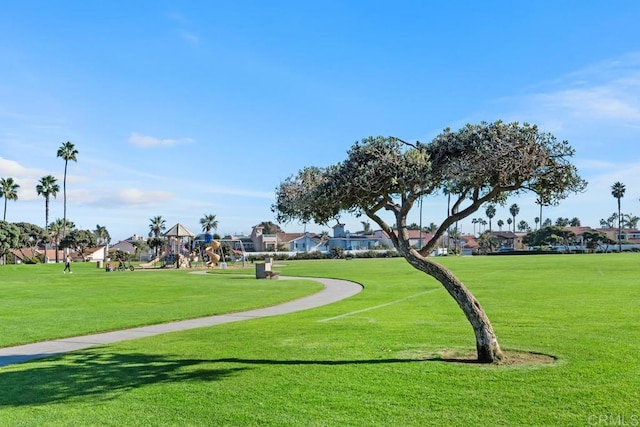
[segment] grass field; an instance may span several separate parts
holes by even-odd
[[[136,340],[0,369],[0,425],[289,425],[294,426],[505,425],[640,425],[640,363],[638,356],[640,337],[640,256],[633,254],[519,256],[515,257],[450,257],[438,259],[463,279],[485,307],[504,350],[543,353],[558,358],[554,364],[522,366],[473,364],[443,360],[447,355],[474,351],[473,333],[457,306],[437,282],[412,269],[401,259],[290,262],[278,268],[283,274],[345,278],[364,284],[365,291],[343,302],[289,315],[216,326]],[[5,308],[5,285],[23,292],[10,301],[13,311],[45,286],[32,277],[45,273],[17,273],[2,266],[2,304]],[[118,292],[143,292],[134,288],[157,286],[158,278],[142,284],[123,286]],[[3,330],[17,320],[28,329],[30,320],[3,314]],[[184,301],[184,312],[199,310],[195,299]],[[192,281],[190,275],[175,274],[172,284]],[[59,304],[58,298],[70,296],[51,291],[48,303]],[[234,281],[231,275],[213,275],[221,284]],[[163,305],[150,300],[151,311],[163,311]],[[52,287],[72,286],[63,276]],[[93,309],[103,309],[111,304],[106,298]],[[52,323],[67,320],[51,318]],[[41,311],[35,306],[26,311]]]
[[[62,274],[62,265],[38,265],[0,266],[0,320],[2,327],[0,338],[0,347],[57,338],[66,337],[197,317],[240,311],[272,305],[301,297],[322,289],[320,284],[310,281],[257,281],[253,276],[228,278],[219,274],[192,274],[187,270],[142,270],[106,273],[103,269],[97,269],[93,263],[73,264],[73,274]]]

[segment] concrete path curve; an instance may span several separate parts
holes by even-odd
[[[84,349],[89,347],[156,335],[165,333],[240,321],[251,319],[285,314],[322,306],[345,299],[358,293],[363,289],[361,285],[346,280],[319,278],[281,276],[281,279],[305,279],[317,281],[324,285],[324,289],[314,294],[274,306],[240,312],[172,322],[90,335],[65,338],[4,348],[0,348],[0,367],[68,352]]]

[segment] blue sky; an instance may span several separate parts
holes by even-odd
[[[640,215],[640,150],[640,2],[525,1],[447,2],[414,1],[234,2],[200,1],[27,1],[5,3],[0,18],[0,177],[12,177],[21,185],[18,202],[8,202],[7,221],[28,221],[44,226],[44,198],[36,196],[35,185],[42,176],[52,174],[62,183],[64,162],[54,155],[62,142],[71,141],[79,151],[77,163],[68,164],[68,217],[81,228],[94,229],[97,224],[106,226],[115,241],[148,232],[149,218],[161,214],[169,227],[179,221],[197,233],[201,216],[215,213],[221,234],[249,233],[254,224],[275,219],[270,209],[277,184],[306,165],[326,166],[343,160],[353,142],[369,135],[393,135],[408,140],[428,141],[446,127],[458,128],[468,122],[503,120],[535,123],[576,147],[575,161],[589,186],[587,191],[543,212],[543,217],[575,217],[593,227],[617,209],[609,187],[618,180],[627,185],[622,211]],[[442,221],[447,205],[442,196],[423,200],[423,224]],[[519,217],[533,225],[538,209],[532,196],[509,199],[520,206]],[[52,202],[50,219],[63,217],[62,193]],[[360,218],[342,217],[350,232],[361,230]],[[499,208],[495,220],[509,218],[508,207]],[[286,231],[303,231],[303,224],[284,224]],[[471,218],[462,223],[462,232],[472,232]],[[319,232],[329,227],[308,225],[307,230]],[[409,220],[420,222],[417,209]]]

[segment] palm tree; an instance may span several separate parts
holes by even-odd
[[[370,222],[366,221],[361,221],[362,227],[363,225],[363,229],[362,233],[365,234],[370,234],[371,230],[371,226]],[[420,228],[419,225],[418,228]]]
[[[162,232],[166,229],[165,220],[160,216],[156,216],[151,218],[149,227],[150,231],[149,234],[149,238],[147,242],[148,246],[149,246],[155,249],[155,257],[158,258],[158,249],[164,244],[160,236]]]
[[[60,146],[57,152],[57,157],[63,158],[65,162],[63,182],[63,233],[66,233],[67,225],[66,227],[67,215],[67,205],[66,184],[68,161],[70,160],[76,162],[77,160],[76,155],[78,154],[78,150],[76,150],[73,143],[67,141]]]
[[[202,226],[202,230],[209,235],[212,229],[214,230],[217,229],[218,225],[218,221],[215,219],[216,215],[211,214],[207,215],[206,214],[200,219],[200,223]]]
[[[96,238],[98,246],[99,245],[104,245],[105,243],[109,243],[111,239],[108,231],[106,227],[98,224],[97,223],[96,228],[93,232]]]
[[[49,228],[50,236],[55,248],[55,262],[58,263],[59,259],[58,249],[59,243],[62,233],[63,226],[61,220],[57,219],[50,224]]]
[[[504,224],[504,221],[501,219],[500,218],[497,222],[498,228],[499,226],[499,231],[502,231],[502,228]]]
[[[534,220],[536,230],[538,229],[540,221],[540,217],[535,217]]]
[[[615,224],[616,220],[618,220],[619,216],[618,214],[614,212],[611,216],[607,218],[608,228],[613,228]]]
[[[8,200],[18,200],[18,196],[17,192],[20,187],[14,180],[14,179],[10,177],[8,178],[0,178],[0,197],[5,197],[4,206],[4,210],[3,221],[6,221],[6,217],[7,203]]]
[[[511,229],[511,225],[513,222],[514,221],[510,218],[507,218],[506,223],[507,221],[508,227],[508,231],[512,230]],[[515,223],[514,225],[514,231],[515,229]]]
[[[639,220],[640,222],[640,217],[636,216],[632,214],[631,214],[622,215],[625,217],[625,225],[629,228],[634,229],[637,227]]]
[[[624,196],[626,189],[624,184],[620,182],[615,182],[611,188],[613,197],[617,199],[618,215],[618,243],[619,251],[621,251],[621,218],[622,220],[621,213],[621,198]]]
[[[152,218],[151,217],[149,227],[150,231],[149,236],[152,237],[159,238],[161,233],[166,229],[166,227],[165,220],[161,217],[163,216],[156,216]]]
[[[474,237],[476,233],[476,224],[478,223],[478,219],[477,218],[473,218],[471,221],[473,225],[474,229],[473,233]]]
[[[42,195],[45,199],[45,233],[48,229],[49,215],[50,196],[56,197],[58,192],[60,189],[57,183],[57,179],[51,175],[48,175],[41,178],[39,182],[36,186],[36,190],[38,195]]]
[[[56,255],[56,263],[59,262],[58,251],[59,243],[64,237],[68,231],[75,229],[75,224],[71,221],[65,221],[62,219],[58,218],[52,222],[49,227],[52,241],[55,243]]]
[[[489,205],[488,205],[485,211],[486,216],[489,218],[489,229],[490,233],[492,231],[492,227],[491,222],[496,213],[496,209],[495,205],[491,204]]]
[[[513,218],[513,222],[514,226],[513,230],[515,233],[516,223],[516,216],[518,215],[519,211],[519,206],[516,204],[514,204],[510,206],[509,211]]]
[[[539,205],[539,220],[541,227],[542,227],[544,223],[543,220],[543,214],[542,212],[543,206],[548,206],[549,204],[544,200],[542,196],[538,196],[536,199],[535,203]]]

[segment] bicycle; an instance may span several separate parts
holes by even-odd
[[[125,262],[121,261],[119,261],[119,263],[118,268],[117,266],[118,271],[124,271],[127,269],[131,271],[134,271],[134,267],[132,263],[129,263],[129,265],[126,265]]]

